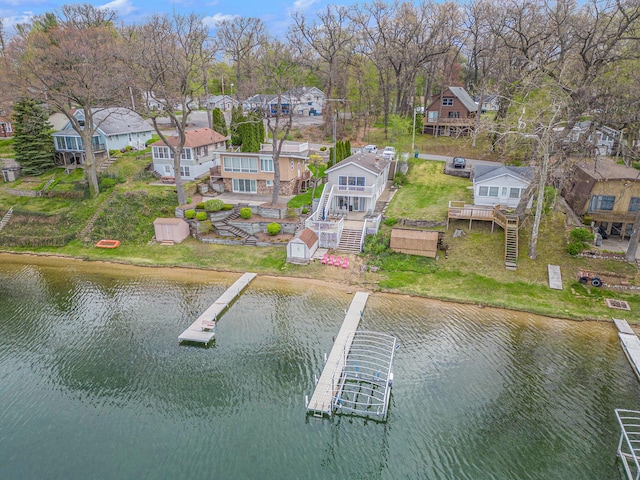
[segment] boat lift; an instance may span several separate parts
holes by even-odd
[[[616,409],[615,413],[621,428],[621,437],[618,445],[617,456],[621,458],[628,480],[640,480],[640,464],[638,456],[640,453],[640,411],[636,411],[621,409]]]

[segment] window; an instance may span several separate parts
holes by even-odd
[[[502,187],[501,196],[501,197],[505,197],[507,196],[508,188],[509,187]]]
[[[230,172],[255,173],[259,172],[258,171],[258,163],[257,158],[239,157],[224,157],[224,167],[225,171]]]
[[[513,187],[510,189],[509,198],[520,198],[521,194],[521,190],[522,189]]]
[[[165,147],[153,147],[153,156],[154,158],[163,159],[167,159],[171,158],[169,148]]]
[[[184,160],[190,160],[192,157],[191,152],[191,148],[186,148],[182,150],[180,158]]]
[[[640,210],[640,197],[631,197],[629,204],[629,208],[628,211],[631,212],[636,212]]]
[[[615,196],[595,195],[591,196],[589,212],[590,211],[602,210],[607,211],[612,211],[615,201]]]
[[[180,176],[183,177],[189,177],[190,175],[190,168],[187,166],[181,166],[180,169]]]
[[[167,174],[171,174],[171,166],[167,165],[165,165],[164,168],[165,173]]]
[[[261,157],[260,160],[260,170],[263,172],[274,172],[274,170],[273,159],[269,157]]]
[[[256,180],[242,179],[233,179],[233,192],[250,193],[257,193],[257,184]]]
[[[488,196],[488,190],[489,190],[487,186],[480,186],[478,192],[478,196]]]
[[[265,183],[267,187],[273,187],[273,181],[271,180],[266,180]]]
[[[499,187],[489,187],[489,196],[494,197],[498,197],[499,189]]]
[[[294,162],[293,158],[290,162],[291,171],[292,170],[294,170]]]
[[[442,100],[442,106],[453,106],[453,101],[454,101],[453,97],[443,97]]]
[[[448,118],[460,118],[460,112],[458,111],[452,111],[448,112]]]

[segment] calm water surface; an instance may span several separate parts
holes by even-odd
[[[376,293],[369,299],[361,327],[396,335],[401,346],[395,356],[395,378],[388,423],[343,416],[321,420],[306,415],[304,397],[312,393],[314,374],[321,374],[323,354],[330,350],[352,296],[341,287],[333,289],[311,283],[258,277],[220,320],[214,345],[209,348],[178,345],[177,336],[233,282],[238,276],[183,270],[159,270],[0,256],[0,479],[156,479],[160,478],[251,479],[622,479],[615,452],[619,435],[613,408],[640,409],[640,388],[622,352],[612,325],[568,322],[522,314]]]

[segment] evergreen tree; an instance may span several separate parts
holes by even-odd
[[[222,135],[227,136],[228,134],[228,130],[225,118],[223,112],[219,108],[215,108],[212,112],[212,120],[213,130],[214,130]]]
[[[15,158],[22,168],[23,175],[38,175],[55,166],[54,159],[54,144],[50,132],[53,128],[48,122],[48,113],[32,99],[26,99],[15,104],[13,120],[14,134],[14,144]]]
[[[334,165],[335,153],[335,149],[334,147],[330,147],[329,150],[329,158],[327,163],[328,167],[330,167]]]
[[[243,129],[245,118],[242,113],[242,109],[239,105],[238,107],[232,109],[231,123],[230,127],[231,133],[231,141],[232,145],[238,146],[242,144],[242,137],[240,131]]]
[[[347,140],[346,143],[346,151],[347,157],[351,156],[352,153],[350,152],[352,151],[351,148],[350,140]]]

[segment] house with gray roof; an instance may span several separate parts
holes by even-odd
[[[326,206],[327,212],[337,211],[360,212],[373,212],[377,201],[384,190],[388,181],[391,162],[383,158],[381,154],[358,152],[343,160],[325,171],[328,181],[325,190],[331,189],[330,200]]]
[[[440,95],[436,96],[425,112],[423,127],[423,133],[436,134],[442,136],[463,135],[471,134],[475,126],[475,119],[479,107],[463,87],[447,87]]]
[[[128,147],[138,150],[146,149],[146,143],[152,136],[152,126],[135,112],[126,108],[117,107],[115,108],[97,108],[92,110],[96,130],[92,140],[93,150],[97,159],[108,157],[109,151],[122,150]],[[62,129],[52,134],[56,155],[63,160],[64,164],[84,163],[85,147],[79,134],[71,125],[68,120]],[[84,125],[84,114],[82,110],[77,110],[72,114]]]
[[[494,206],[499,205],[503,207],[512,208],[517,207],[523,194],[534,178],[534,169],[531,167],[521,167],[507,166],[500,164],[494,165],[475,165],[474,170],[473,181],[474,203],[476,205]]]

